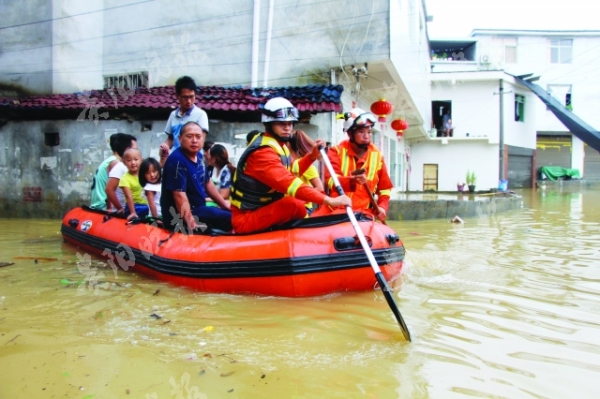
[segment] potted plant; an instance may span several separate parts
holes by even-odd
[[[475,172],[469,171],[468,171],[466,175],[466,182],[468,186],[469,190],[469,192],[474,192],[475,190],[476,180],[476,176]]]
[[[464,190],[464,188],[466,184],[464,183],[457,182],[457,191],[459,192],[463,192]]]

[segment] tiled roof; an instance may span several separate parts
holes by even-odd
[[[206,110],[245,112],[257,112],[268,99],[281,96],[290,100],[300,111],[313,112],[341,112],[341,95],[344,87],[340,85],[310,85],[301,87],[267,87],[263,88],[208,86],[199,87],[197,92],[196,105]],[[177,105],[174,86],[153,87],[153,88],[94,90],[80,93],[22,97],[17,99],[0,98],[0,109],[27,110],[49,110],[53,109],[74,110],[92,107],[103,110],[126,109],[174,109]]]

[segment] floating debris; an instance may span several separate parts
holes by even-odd
[[[225,373],[221,373],[220,376],[223,377],[228,377],[234,374],[234,371],[230,371],[232,372]]]
[[[162,319],[162,316],[161,316],[156,313],[153,313],[149,316],[152,317],[153,317],[158,320],[158,319]]]
[[[153,296],[157,296],[160,292],[160,289],[158,289],[154,292]]]
[[[0,262],[0,268],[3,267],[10,266],[16,264],[13,262]]]
[[[464,224],[464,222],[460,217],[456,215],[457,216],[455,216],[449,221],[452,223],[460,224]]]

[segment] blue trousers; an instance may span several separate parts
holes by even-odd
[[[192,214],[198,217],[198,220],[206,224],[210,227],[225,231],[232,231],[231,212],[229,211],[218,208],[205,206],[199,206],[192,209]]]

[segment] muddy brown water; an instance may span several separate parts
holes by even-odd
[[[503,214],[490,214],[485,207],[480,216],[456,225],[444,220],[389,222],[402,238],[408,251],[405,271],[396,291],[397,301],[415,340],[407,345],[379,291],[297,299],[206,294],[183,289],[121,270],[115,275],[102,258],[92,257],[85,268],[80,261],[87,255],[61,240],[59,220],[30,220],[0,219],[0,263],[14,263],[0,268],[0,398],[449,398],[472,397],[517,398],[597,398],[600,388],[600,191],[570,192],[524,192],[524,209]]]

